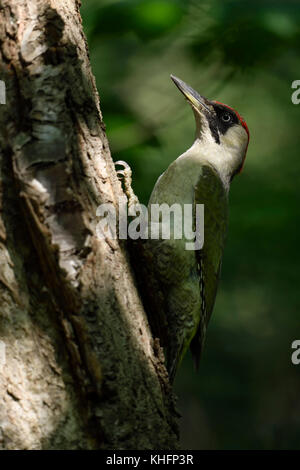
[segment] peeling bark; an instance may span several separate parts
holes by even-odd
[[[116,241],[102,240],[96,237],[96,209],[100,203],[116,203],[122,192],[110,154],[94,79],[91,73],[86,42],[82,30],[78,0],[0,0],[0,79],[6,82],[6,105],[0,105],[0,335],[0,358],[0,449],[95,449],[171,449],[177,446],[177,418],[160,348],[152,338],[145,313],[136,289],[125,248]]]

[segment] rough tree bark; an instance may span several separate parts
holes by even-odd
[[[78,0],[0,0],[0,79],[6,82],[6,105],[0,105],[0,336],[1,343],[0,384],[0,449],[102,448],[111,449],[171,449],[177,446],[176,415],[160,349],[152,339],[148,324],[134,281],[125,250],[118,241],[100,240],[95,235],[97,205],[104,202],[115,203],[122,192],[111,158],[100,111],[95,83],[90,68],[86,43],[81,24]]]

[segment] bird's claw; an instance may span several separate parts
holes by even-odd
[[[115,167],[118,166],[123,166],[123,170],[117,170],[116,168],[116,172],[119,179],[122,180],[122,178],[128,178],[128,179],[131,185],[132,175],[132,171],[129,165],[124,161],[120,160],[116,162],[115,163]]]
[[[115,161],[115,166],[121,166],[124,168],[122,169],[116,170],[117,175],[119,180],[120,180],[121,184],[123,183],[123,188],[128,200],[128,205],[129,209],[130,207],[139,205],[139,202],[137,196],[135,195],[131,186],[132,180],[132,171],[130,167],[127,162],[120,160],[116,162]]]

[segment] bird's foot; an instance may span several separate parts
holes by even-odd
[[[120,166],[124,168],[122,169],[116,170],[117,175],[122,185],[124,193],[126,194],[128,202],[128,208],[130,208],[134,206],[139,206],[139,201],[136,195],[135,195],[131,185],[132,181],[132,171],[129,165],[124,161],[119,161],[115,162],[115,167]]]

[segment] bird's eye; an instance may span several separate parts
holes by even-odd
[[[222,116],[222,118],[223,122],[227,122],[226,123],[230,122],[231,118],[230,114],[226,113],[225,112]]]

